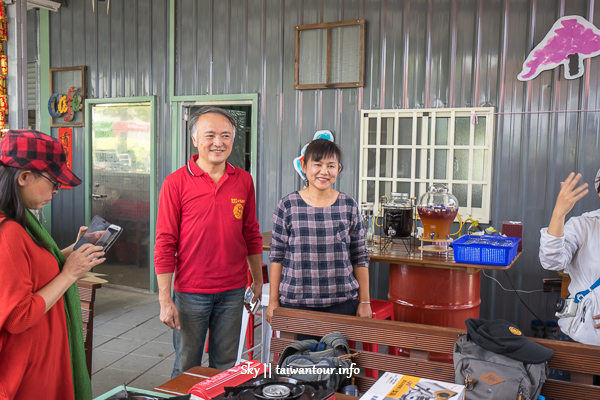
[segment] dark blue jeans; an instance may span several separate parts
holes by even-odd
[[[208,350],[209,356],[209,367],[224,370],[232,367],[236,363],[243,308],[244,287],[220,293],[214,294],[202,294],[174,292],[174,303],[178,310],[181,329],[173,330],[173,340],[175,351],[175,360],[172,378],[193,367],[201,365],[207,332],[210,328],[210,334]]]

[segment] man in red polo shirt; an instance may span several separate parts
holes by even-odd
[[[236,361],[243,308],[243,300],[249,264],[253,279],[252,288],[255,294],[253,301],[260,298],[262,291],[262,241],[256,216],[255,192],[251,174],[228,163],[235,135],[235,121],[228,111],[215,107],[204,107],[190,117],[190,127],[193,144],[198,150],[198,155],[193,156],[186,166],[169,175],[164,181],[160,192],[154,261],[159,286],[160,320],[174,330],[173,339],[176,356],[172,377],[176,376],[192,367],[201,365],[204,343],[210,328],[209,353],[209,366],[218,369],[229,369]],[[171,284],[174,273],[173,296],[171,298]]]

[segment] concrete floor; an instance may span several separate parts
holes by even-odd
[[[159,310],[158,295],[109,285],[105,285],[96,291],[92,362],[92,389],[94,398],[124,383],[128,386],[150,390],[170,379],[174,361],[174,354],[171,330],[159,321]],[[205,355],[203,365],[207,365],[207,356]]]

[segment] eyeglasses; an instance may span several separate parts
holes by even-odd
[[[44,178],[52,184],[54,188],[52,189],[56,191],[57,191],[61,188],[62,184],[60,182],[52,180],[52,179],[40,173],[37,173],[35,174]]]

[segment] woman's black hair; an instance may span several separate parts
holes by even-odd
[[[28,170],[2,165],[0,165],[0,211],[4,213],[6,217],[2,222],[9,220],[14,220],[26,230],[28,226],[26,213],[26,209],[19,195],[18,186],[18,180],[20,173]],[[37,240],[32,238],[35,243],[40,247],[47,248],[47,246]]]
[[[15,221],[25,228],[27,227],[27,221],[24,206],[19,195],[17,182],[20,174],[25,170],[0,164],[0,210],[10,219]]]
[[[600,177],[597,178],[599,179],[596,179],[595,183],[597,190],[598,194],[600,194]]]
[[[342,164],[342,152],[338,145],[332,141],[325,139],[316,139],[311,141],[305,150],[304,161],[305,164],[312,160],[317,162],[322,160],[323,158],[332,157],[336,157],[341,166]]]

